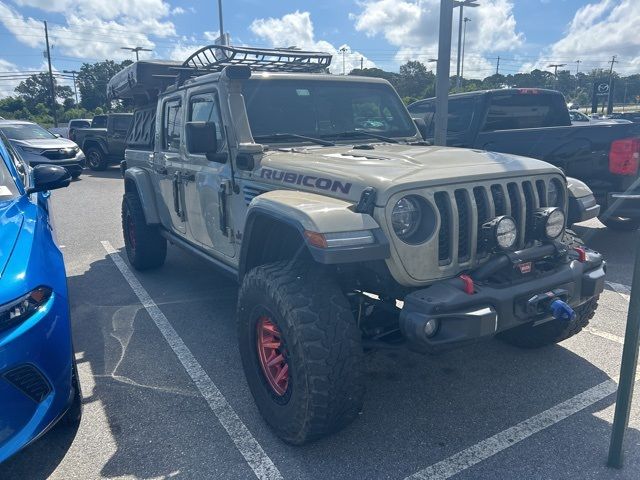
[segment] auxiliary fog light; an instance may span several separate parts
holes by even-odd
[[[429,319],[424,326],[424,330],[425,334],[428,338],[432,337],[437,333],[439,325],[439,321],[436,319]]]

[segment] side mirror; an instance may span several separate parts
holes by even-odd
[[[57,138],[61,138],[62,136],[62,135],[58,133],[54,133],[54,136]]]
[[[195,122],[186,122],[185,127],[186,143],[187,151],[191,154],[197,154],[206,155],[208,160],[213,161],[222,162],[226,161],[226,155],[218,155],[218,146],[216,124],[209,122],[193,121]]]
[[[33,186],[27,189],[28,194],[67,187],[71,181],[71,176],[65,168],[55,165],[46,165],[42,164],[35,166],[32,170]]]
[[[419,132],[424,140],[428,139],[427,138],[427,126],[425,120],[422,118],[414,118],[413,120]]]

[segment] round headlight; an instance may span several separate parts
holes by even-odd
[[[422,215],[420,205],[416,199],[407,196],[402,198],[397,202],[392,211],[392,224],[395,234],[401,239],[405,239],[411,237],[419,228]]]
[[[517,226],[514,219],[508,216],[504,216],[499,219],[495,228],[495,240],[499,247],[503,249],[509,249],[513,248],[517,240]]]
[[[547,217],[545,227],[545,233],[547,237],[552,240],[558,238],[562,233],[564,229],[565,225],[565,215],[562,210],[558,209],[554,209]]]

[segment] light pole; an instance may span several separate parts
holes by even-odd
[[[462,40],[463,18],[463,7],[467,6],[473,8],[478,7],[477,0],[453,0],[453,8],[460,7],[459,18],[458,40],[457,51],[457,65],[456,82],[456,86],[458,89],[461,85],[461,54]]]
[[[451,0],[441,0],[440,5],[439,31],[438,48],[438,56],[436,78],[436,104],[434,138],[434,144],[440,146],[446,146],[447,140],[448,106],[449,83],[451,52],[452,21],[454,2]]]
[[[72,79],[74,88],[75,100],[77,106],[78,104],[78,98],[76,82],[76,75],[80,72],[73,70],[63,70],[63,73],[72,75]]]
[[[464,75],[464,59],[465,49],[466,39],[466,35],[467,23],[472,20],[471,19],[465,16],[463,20],[464,22],[463,36],[462,51],[461,65],[460,74],[460,81],[461,81]]]
[[[349,50],[345,47],[342,47],[338,50],[342,53],[343,67],[343,75],[346,75],[346,63],[345,56],[348,51]]]
[[[139,52],[142,51],[146,51],[150,52],[153,50],[139,46],[135,46],[137,47],[121,47],[121,49],[126,50],[133,52],[135,52],[136,57],[136,61],[139,61]]]

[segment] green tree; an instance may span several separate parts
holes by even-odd
[[[42,103],[48,106],[51,105],[51,101],[50,82],[49,75],[45,73],[33,74],[27,79],[23,81],[15,88],[15,92],[25,101],[27,108],[32,109],[38,104]],[[56,105],[59,105],[59,100],[64,100],[73,96],[73,90],[68,86],[59,86],[54,77],[54,86],[56,94]]]
[[[107,86],[108,82],[114,75],[125,67],[131,64],[129,60],[119,63],[112,60],[105,60],[107,61],[97,62],[92,64],[88,63],[83,64],[77,77],[77,81],[81,97],[81,106],[89,110],[93,110],[99,107],[109,111],[111,107],[107,99]]]

